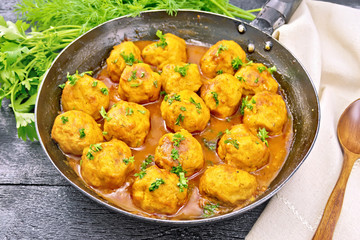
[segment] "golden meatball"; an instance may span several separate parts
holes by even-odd
[[[195,92],[201,87],[202,83],[200,74],[198,68],[197,64],[181,63],[176,64],[168,64],[164,66],[161,74],[161,78],[164,90],[168,93],[172,93],[177,92],[184,90],[189,90]]]
[[[62,95],[61,101],[62,105],[64,111],[75,110],[79,110],[84,112],[92,116],[96,120],[101,118],[100,111],[103,106],[106,110],[109,105],[109,93],[108,89],[104,83],[93,78],[88,75],[84,74],[78,75],[76,74],[68,77],[72,78],[71,81],[67,81],[63,90]]]
[[[131,66],[127,66],[123,72],[120,79],[119,83],[118,92],[122,100],[126,100],[131,102],[142,103],[147,103],[158,99],[161,87],[160,75],[152,70],[148,64],[141,63]]]
[[[105,121],[104,119],[104,131],[108,133],[104,136],[108,140],[114,137],[125,142],[125,143],[131,147],[138,147],[142,145],[149,131],[150,127],[150,112],[144,107],[138,104],[124,101],[120,101],[108,111]]]
[[[181,131],[174,134],[172,133],[165,134],[160,140],[155,152],[155,162],[159,167],[164,168],[169,171],[174,167],[181,165],[182,169],[186,171],[186,176],[190,176],[194,173],[198,171],[203,167],[204,163],[202,148],[200,144],[188,131],[184,130],[179,130]]]
[[[128,41],[125,41],[120,44],[113,47],[113,49],[110,53],[110,55],[107,59],[106,61],[107,65],[107,72],[108,72],[110,76],[112,81],[117,82],[118,82],[123,71],[127,65],[131,66],[135,63],[141,62],[141,52],[139,48],[132,42]]]
[[[97,188],[112,189],[118,188],[122,186],[127,176],[134,168],[134,158],[129,147],[123,142],[117,139],[113,139],[109,142],[93,144],[84,149],[80,164],[81,166],[81,174],[85,182],[90,185]]]
[[[268,92],[261,92],[254,95],[250,101],[253,106],[252,109],[245,107],[244,112],[244,116],[243,120],[244,124],[248,126],[251,131],[256,134],[259,130],[259,128],[265,128],[269,133],[269,135],[277,135],[281,133],[283,129],[283,127],[287,120],[287,112],[286,105],[283,99],[280,95],[274,93]]]
[[[169,33],[162,35],[161,31],[157,31],[157,35],[160,39],[159,41],[148,45],[144,48],[142,52],[142,56],[145,62],[158,67],[160,70],[165,64],[172,63],[187,62],[186,45],[185,40],[174,35]]]
[[[221,74],[210,80],[204,83],[201,89],[201,96],[204,101],[210,110],[213,115],[223,118],[230,116],[236,112],[239,106],[240,101],[242,95],[240,82],[233,76],[229,74]]]
[[[146,175],[141,179],[137,177],[135,181],[132,186],[132,194],[133,202],[139,207],[147,212],[152,213],[169,214],[173,214],[177,212],[181,206],[185,203],[187,195],[187,188],[183,188],[182,192],[178,186],[179,180],[178,176],[163,169],[159,169],[158,167],[154,165],[146,169]]]
[[[181,129],[185,129],[190,132],[201,131],[205,128],[210,119],[210,114],[209,110],[201,98],[195,93],[191,91],[187,90],[183,90],[178,93],[174,93],[166,96],[161,104],[161,112],[162,116],[166,123],[167,127],[175,131],[179,131]]]
[[[265,143],[260,140],[257,136],[253,135],[247,127],[243,124],[239,124],[232,127],[231,131],[228,132],[223,135],[219,142],[217,150],[219,157],[227,163],[233,166],[249,172],[254,171],[262,167],[268,163],[269,155],[269,150]]]
[[[243,49],[235,42],[231,40],[223,40],[216,43],[215,45],[211,46],[201,59],[200,64],[202,72],[204,75],[210,78],[214,78],[217,74],[222,73],[228,73],[234,75],[235,71],[232,63],[235,59],[244,63],[245,63],[246,59],[246,55]]]
[[[59,145],[62,151],[69,154],[82,155],[83,149],[91,144],[97,143],[103,141],[103,137],[102,132],[95,120],[89,115],[81,111],[75,110],[71,110],[57,116],[55,119],[52,129],[51,136]]]
[[[243,94],[246,95],[258,93],[263,91],[267,91],[275,93],[277,92],[279,84],[277,82],[272,76],[269,69],[260,63],[254,63],[241,67],[241,69],[236,72],[235,77],[239,79],[240,82],[243,89]]]
[[[217,165],[209,167],[204,173],[200,179],[199,188],[201,194],[207,196],[209,199],[222,202],[224,204],[233,206],[246,200],[250,199],[254,197],[257,186],[256,178],[252,175],[247,172],[225,164],[221,165]]]

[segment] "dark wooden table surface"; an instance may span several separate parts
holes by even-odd
[[[189,226],[185,227],[162,225],[156,225],[136,220],[111,211],[87,198],[68,183],[57,171],[43,152],[39,142],[24,142],[17,138],[16,126],[12,110],[8,106],[10,101],[4,100],[0,110],[0,239],[89,239],[171,239],[175,238],[188,239],[242,239],[246,236],[265,207],[266,203],[236,218],[214,224],[199,226]],[[0,0],[0,15],[4,16],[5,20],[16,21],[16,16],[12,11],[18,0]],[[231,2],[245,9],[261,7],[265,0],[243,0]],[[360,0],[348,0],[341,4],[360,8]],[[331,2],[342,2],[338,0],[327,0]]]

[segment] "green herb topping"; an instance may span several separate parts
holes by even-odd
[[[148,166],[149,165],[153,162],[154,158],[154,156],[152,155],[148,155],[147,157],[142,163],[140,169],[142,170],[138,173],[133,174],[135,175],[133,176],[138,177],[141,179],[146,175],[146,169]]]
[[[277,71],[277,70],[276,66],[273,66],[267,69],[270,74],[271,74],[276,71]]]
[[[143,78],[145,76],[145,72],[142,72],[140,78]]]
[[[205,205],[204,204],[203,211],[203,216],[205,217],[209,217],[214,215],[215,214],[215,210],[219,207],[219,204],[213,204],[209,203]]]
[[[216,149],[216,145],[217,145],[216,141],[210,141],[205,138],[202,138],[202,140],[205,146],[209,149],[213,151]]]
[[[107,116],[107,113],[103,106],[102,106],[100,111],[99,111],[102,117],[108,121],[109,121],[113,118]]]
[[[86,129],[83,128],[79,129],[80,138],[84,138],[86,136],[85,131],[85,130]]]
[[[62,123],[64,124],[70,120],[67,119],[69,118],[65,116],[61,116]]]
[[[215,101],[217,107],[219,105],[218,94],[215,92],[211,92],[212,95]]]
[[[268,140],[267,142],[266,138],[269,138],[268,133],[265,128],[259,128],[258,134],[257,135],[261,140],[262,141],[264,142],[267,147],[268,147]]]
[[[261,67],[257,67],[257,68],[259,72],[260,73],[261,73],[266,70],[266,67],[264,66],[259,66]]]
[[[147,112],[144,110],[136,110],[142,114],[145,114]]]
[[[180,114],[179,114],[176,120],[175,125],[176,125],[180,126],[180,122],[184,122],[183,121],[185,117],[184,115]]]
[[[158,81],[156,80],[154,81],[153,82],[154,87],[155,85],[155,88],[158,88]]]
[[[156,47],[162,47],[164,50],[167,45],[168,45],[166,41],[165,36],[162,32],[163,31],[157,30],[156,35],[158,38],[159,36],[159,40],[157,44],[156,42]]]
[[[121,53],[120,54],[121,56],[124,60],[127,65],[131,66],[135,63],[141,62],[140,61],[136,59],[133,53],[131,53],[128,55],[126,55],[124,51]]]
[[[242,115],[244,115],[244,111],[246,107],[247,108],[250,110],[254,109],[253,108],[253,104],[257,104],[256,103],[255,99],[252,99],[251,104],[249,100],[248,102],[248,96],[245,96],[247,97],[242,99],[242,103],[240,111],[241,116]]]
[[[237,79],[241,82],[241,81],[246,82],[245,78],[244,78],[241,76],[236,76]]]
[[[108,93],[109,93],[107,88],[102,88],[100,89],[101,91],[104,95],[108,95]]]
[[[137,74],[137,70],[135,70],[131,72],[131,76],[129,77],[127,81],[129,82],[133,80],[136,80],[137,79],[136,74]]]
[[[223,74],[223,70],[219,70],[215,73],[218,75],[219,75]]]
[[[186,108],[183,106],[181,106],[180,109],[182,111],[186,111]]]
[[[161,91],[160,94],[160,96],[164,95],[165,96],[168,94],[164,91]]]
[[[175,101],[181,101],[181,99],[180,95],[179,95],[175,93],[176,94],[174,94],[169,97],[168,96],[167,94],[164,99],[166,101],[168,101],[169,105],[171,105],[175,99]]]
[[[179,146],[181,142],[181,141],[185,140],[185,137],[180,133],[175,133],[173,136],[172,140],[174,148],[175,147],[179,147]]]
[[[220,53],[225,50],[228,50],[228,47],[221,44],[220,44],[215,55],[218,56],[219,56]]]
[[[179,153],[177,149],[175,148],[173,148],[171,152],[171,158],[174,160],[178,160],[179,158]]]
[[[96,87],[98,83],[98,81],[93,81],[92,83],[92,87]]]
[[[125,115],[127,116],[131,116],[134,112],[132,108],[127,107],[126,110]]]
[[[125,164],[126,165],[128,165],[129,162],[133,163],[134,161],[134,156],[132,156],[128,158],[124,158],[123,161]]]
[[[107,135],[109,133],[105,131],[102,132],[103,135]]]
[[[237,140],[235,139],[228,138],[230,139],[226,139],[224,142],[225,144],[229,144],[228,143],[233,145],[236,149],[239,149],[239,145]]]
[[[97,152],[101,150],[102,150],[102,148],[101,143],[96,143],[98,144],[92,144],[90,145],[88,153],[87,152],[86,156],[89,160],[93,160],[94,158],[94,157],[93,153]]]
[[[242,60],[238,57],[234,58],[231,62],[232,66],[234,70],[238,70],[243,64]]]
[[[165,181],[163,179],[159,178],[158,178],[154,181],[156,182],[151,183],[150,188],[149,186],[149,191],[151,192],[159,188],[160,185],[165,184]]]
[[[187,64],[182,67],[176,66],[174,70],[176,72],[180,73],[182,77],[185,77],[187,74],[187,70],[188,72],[189,66],[191,64]]]
[[[258,83],[259,79],[260,78],[256,78],[254,82],[254,83]]]
[[[186,172],[182,167],[180,163],[178,166],[172,168],[170,172],[173,173],[174,173],[179,176],[179,183],[176,185],[179,187],[179,191],[182,192],[184,191],[184,188],[188,188],[188,180],[185,176]]]
[[[57,86],[60,87],[58,88],[64,89],[64,88],[66,84],[64,83]]]

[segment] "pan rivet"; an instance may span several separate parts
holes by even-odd
[[[241,25],[238,25],[238,31],[242,34],[246,32],[246,28],[243,24],[239,24]]]
[[[247,47],[248,52],[250,53],[254,52],[255,48],[255,45],[253,43],[249,43]]]
[[[267,51],[270,51],[273,45],[271,41],[266,41],[265,43],[265,47],[263,48]]]

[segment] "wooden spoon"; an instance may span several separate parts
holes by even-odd
[[[322,217],[321,221],[313,238],[314,240],[321,239],[332,239],[336,224],[341,212],[346,185],[354,163],[358,159],[360,158],[360,98],[348,106],[340,117],[337,130],[338,138],[344,152],[344,159],[342,169],[338,180],[329,198]]]

